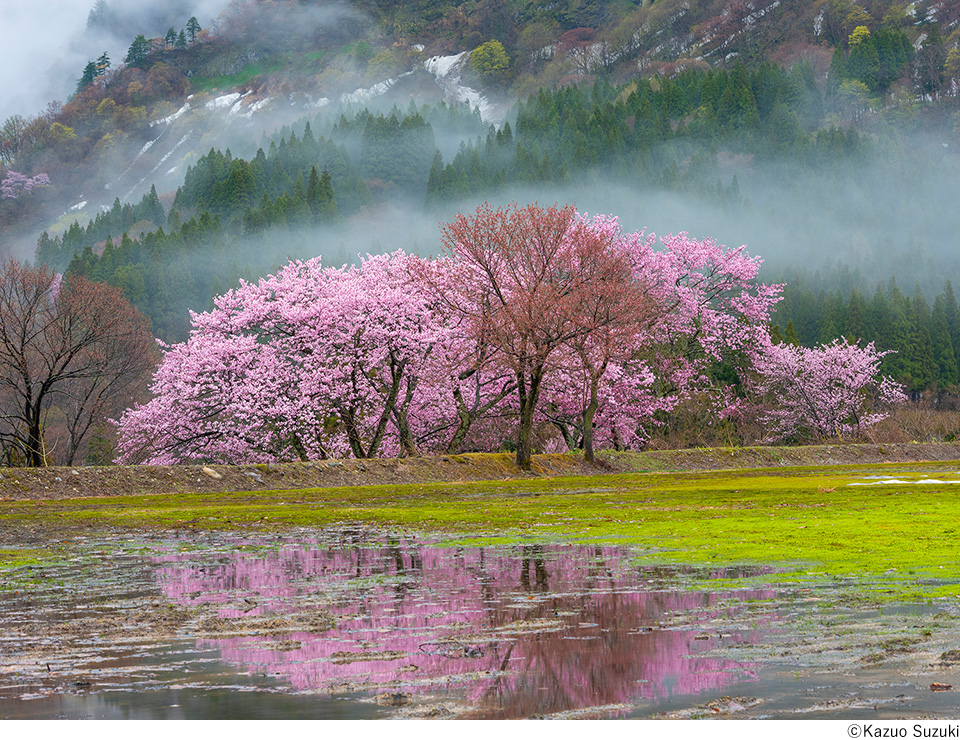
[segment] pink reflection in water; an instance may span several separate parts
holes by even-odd
[[[728,660],[695,655],[718,645],[752,641],[757,636],[748,630],[722,636],[695,627],[742,609],[741,601],[773,598],[771,590],[741,590],[722,594],[680,589],[678,570],[651,570],[629,565],[629,551],[614,547],[532,546],[510,549],[433,547],[399,540],[378,546],[289,545],[269,555],[251,556],[236,552],[205,565],[173,555],[162,558],[161,578],[168,596],[183,603],[223,603],[220,613],[225,618],[289,612],[297,601],[318,599],[338,620],[338,627],[326,632],[204,640],[199,646],[219,649],[225,659],[248,667],[253,672],[281,675],[298,691],[326,691],[347,685],[434,694],[447,691],[466,696],[478,707],[477,716],[520,717],[601,705],[653,701],[720,688],[752,676],[751,666]],[[685,627],[669,629],[663,624],[680,616]]]

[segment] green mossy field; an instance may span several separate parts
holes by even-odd
[[[8,566],[38,557],[37,548],[81,532],[240,529],[296,530],[300,528],[356,526],[415,533],[447,543],[596,542],[634,546],[641,561],[697,565],[760,565],[782,570],[784,578],[856,578],[866,590],[907,598],[960,595],[960,464],[941,461],[689,471],[519,477],[507,480],[346,485],[291,490],[227,491],[95,496],[41,500],[5,500],[0,503],[0,532],[5,550],[0,550],[0,564]],[[28,554],[16,546],[18,532],[33,550]]]

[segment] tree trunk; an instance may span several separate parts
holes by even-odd
[[[401,457],[419,457],[421,454],[411,431],[407,412],[405,406],[395,414],[395,419],[401,450]]]
[[[560,433],[569,452],[576,450],[576,440],[574,435],[566,424],[555,420],[553,423]]]
[[[586,461],[591,463],[595,462],[594,447],[594,425],[593,420],[599,405],[599,380],[605,368],[605,363],[603,368],[599,374],[595,373],[591,378],[590,389],[590,399],[583,413],[583,429],[582,433],[583,439],[584,456]]]
[[[343,423],[351,450],[354,456],[359,459],[368,457],[362,443],[355,421],[355,413],[353,409],[339,409],[338,412]]]
[[[415,377],[408,377],[406,390],[403,402],[399,407],[395,408],[394,417],[397,428],[402,457],[419,457],[421,454],[412,433],[409,422],[408,410],[412,402],[414,393],[419,379]]]
[[[383,410],[379,418],[372,438],[364,457],[373,458],[377,453],[385,434],[390,417],[395,413],[397,400],[406,364],[406,361],[398,362],[391,356],[391,384],[387,392]]]
[[[44,467],[44,451],[43,446],[40,404],[38,400],[35,404],[28,404],[25,415],[28,421],[26,452],[25,467]]]
[[[458,425],[446,448],[447,454],[454,454],[459,453],[465,441],[473,420],[472,416],[467,409],[463,397],[461,389],[458,386],[454,391],[454,395],[457,405],[457,414],[459,421]]]
[[[592,463],[595,461],[594,448],[593,419],[598,406],[596,399],[592,397],[583,414],[583,439],[584,459],[588,462]]]
[[[518,437],[516,461],[521,470],[530,470],[532,458],[532,437],[534,416],[543,372],[543,367],[538,367],[530,372],[529,387],[524,383],[525,379],[523,372],[518,373],[518,386],[520,393],[520,423],[518,433]]]

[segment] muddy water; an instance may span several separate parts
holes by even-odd
[[[175,539],[75,543],[76,557],[54,566],[16,572],[0,592],[0,718],[54,717],[221,718],[267,717],[352,718],[395,716],[450,718],[717,716],[956,717],[958,701],[953,689],[931,691],[932,684],[960,685],[960,621],[949,604],[871,610],[849,604],[850,584],[805,580],[775,588],[768,569],[647,568],[628,548],[601,546],[440,547],[412,539],[345,531],[311,532],[289,537],[194,533]]]

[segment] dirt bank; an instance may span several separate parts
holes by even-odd
[[[603,473],[698,470],[792,466],[851,465],[883,462],[960,461],[960,444],[852,444],[796,447],[764,447],[604,453],[597,465],[589,465],[578,455],[537,455],[531,472],[520,471],[510,454],[470,454],[399,459],[339,460],[264,465],[158,466],[116,466],[30,469],[0,468],[0,500],[47,500],[81,497],[100,497],[147,494],[269,490],[366,485],[495,480],[534,476],[594,475]]]

